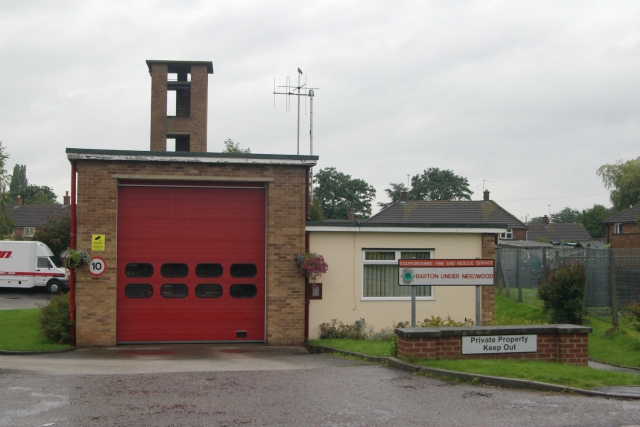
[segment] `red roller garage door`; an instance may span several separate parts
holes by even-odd
[[[117,341],[121,343],[130,342],[257,341],[264,341],[265,319],[265,187],[260,184],[190,184],[135,182],[120,182],[118,194]]]

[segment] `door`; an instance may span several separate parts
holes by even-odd
[[[265,317],[265,187],[261,184],[228,184],[222,185],[130,182],[120,184],[118,196],[117,342],[264,341]]]

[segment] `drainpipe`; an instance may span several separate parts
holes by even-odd
[[[72,168],[71,181],[71,220],[70,245],[71,249],[76,249],[76,234],[77,230],[76,217],[76,185],[77,165],[77,161],[72,161],[71,164]],[[76,328],[75,324],[76,318],[75,293],[75,268],[72,266],[69,270],[70,300],[69,313],[71,325],[71,345],[76,347]]]
[[[308,277],[305,277],[305,309],[304,342],[307,343],[309,334],[309,308],[310,304],[309,285],[309,281]],[[305,216],[307,222],[311,219],[310,214],[310,168],[307,168],[306,179],[305,210]],[[309,252],[310,244],[310,232],[305,230],[305,252]],[[306,230],[306,224],[305,227]]]

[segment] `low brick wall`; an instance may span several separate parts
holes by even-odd
[[[528,326],[468,327],[419,328],[399,328],[395,331],[398,337],[398,358],[425,359],[523,359],[584,365],[588,365],[588,338],[591,328],[574,325],[532,325]],[[527,351],[515,352],[511,341],[519,339],[518,336],[531,336],[535,336],[535,346],[531,342]],[[468,344],[467,354],[463,354],[463,337],[476,337],[473,341],[481,343],[475,345],[477,350],[470,350],[472,344]],[[469,351],[480,351],[474,354]],[[511,346],[511,350],[504,349]],[[473,339],[468,338],[467,342]]]

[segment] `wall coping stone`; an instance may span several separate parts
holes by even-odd
[[[543,334],[587,334],[592,332],[592,328],[577,325],[563,324],[554,324],[552,325],[526,325],[504,326],[455,327],[426,327],[404,328],[396,328],[395,332],[398,336],[409,339],[428,338],[434,338],[448,336],[475,336],[508,335]]]

